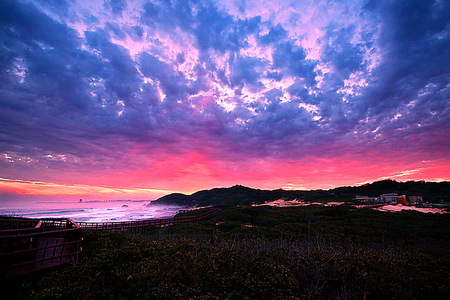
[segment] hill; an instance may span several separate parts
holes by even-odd
[[[170,194],[162,197],[151,203],[168,204],[191,206],[227,205],[248,205],[254,203],[262,203],[274,197],[270,195],[274,192],[272,191],[267,191],[245,187],[240,185],[238,185],[228,188],[216,188],[209,190],[205,190],[199,191],[191,195],[187,195],[178,193]]]
[[[290,200],[297,199],[307,201],[349,201],[353,199],[355,195],[377,196],[384,193],[392,193],[404,194],[408,196],[415,195],[423,196],[425,201],[432,202],[448,201],[450,198],[450,182],[433,182],[417,181],[399,182],[392,180],[385,180],[354,187],[340,187],[328,190],[313,190],[309,191],[291,190],[266,190],[254,189],[239,185],[227,188],[217,188],[199,191],[191,195],[187,195],[179,193],[175,193],[164,196],[152,202],[154,204],[178,205],[187,206],[196,206],[200,207],[214,205],[244,205],[259,204],[280,199]]]

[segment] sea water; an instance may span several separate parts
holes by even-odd
[[[149,200],[120,200],[77,201],[29,201],[16,201],[0,202],[0,215],[7,216],[34,218],[70,218],[75,221],[84,222],[112,222],[140,220],[171,217],[184,207],[163,205],[149,204]]]

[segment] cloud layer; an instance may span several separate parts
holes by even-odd
[[[328,1],[148,1],[107,0],[103,1],[21,1],[0,2],[0,173],[3,178],[56,182],[67,184],[111,185],[185,190],[237,183],[274,188],[290,184],[302,187],[324,187],[341,184],[354,184],[387,176],[422,179],[448,179],[450,144],[450,3],[446,1],[340,1],[332,4]]]

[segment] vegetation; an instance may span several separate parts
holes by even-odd
[[[394,192],[410,196],[415,195],[423,196],[425,201],[432,202],[448,201],[450,193],[450,182],[439,182],[441,183],[418,181],[398,182],[391,180],[384,180],[356,187],[343,187],[327,190],[297,191],[299,190],[291,191],[279,189],[274,191],[254,189],[238,185],[228,188],[218,188],[200,191],[190,195],[175,193],[164,196],[152,202],[156,203],[172,205],[198,206],[223,205],[247,205],[283,199],[289,200],[298,199],[309,201],[350,201],[357,195],[378,196],[385,193]]]
[[[72,268],[47,274],[38,280],[20,282],[16,297],[20,299],[446,299],[450,291],[448,280],[450,273],[450,219],[448,215],[436,215],[413,212],[387,213],[366,209],[356,210],[340,207],[324,207],[276,208],[264,207],[225,207],[207,220],[197,223],[183,223],[142,233],[124,233],[86,232],[83,254],[78,265]]]

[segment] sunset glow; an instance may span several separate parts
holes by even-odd
[[[0,1],[0,202],[29,197],[56,199],[154,199],[172,192],[192,193],[198,190],[238,184],[263,189],[326,189],[347,185],[358,185],[384,179],[442,181],[450,179],[450,3],[446,1],[261,1],[160,1],[156,0],[54,1]]]

